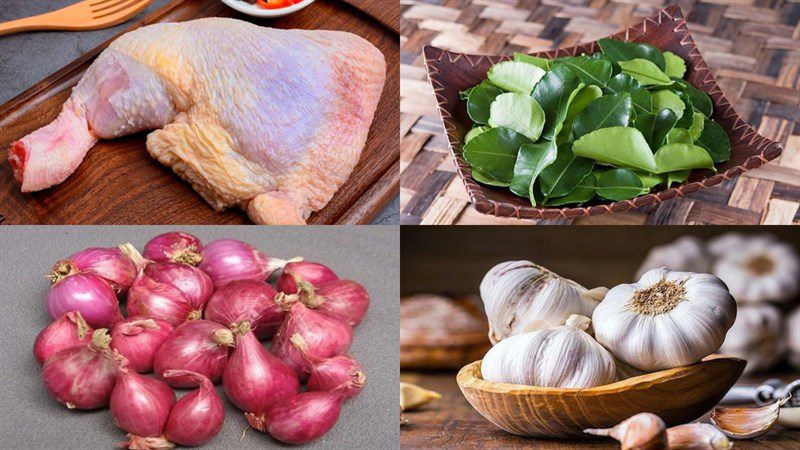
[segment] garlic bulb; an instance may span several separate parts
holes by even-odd
[[[702,241],[698,238],[691,236],[684,236],[670,243],[664,245],[653,247],[649,252],[637,271],[637,277],[641,277],[646,271],[656,268],[663,267],[672,270],[687,271],[691,272],[704,273],[708,272],[711,264],[711,260],[705,249]]]
[[[739,243],[738,250],[722,254],[714,265],[713,272],[726,283],[731,293],[739,303],[757,303],[765,301],[781,302],[792,299],[800,292],[800,258],[791,245],[766,236],[752,236]]]
[[[800,368],[800,307],[797,307],[790,315],[786,324],[787,328],[786,339],[788,350],[788,358],[790,363],[795,367]]]
[[[540,266],[528,261],[509,261],[494,266],[484,277],[480,285],[480,292],[489,323],[489,338],[493,345],[512,335],[563,325],[571,314],[590,316],[597,303],[594,299],[582,296],[587,289],[573,281],[564,278]]]
[[[729,232],[713,238],[708,241],[706,247],[706,252],[714,258],[717,258],[727,254],[739,252],[753,243],[777,242],[777,240],[774,235],[768,233],[754,234],[745,234],[737,232]]]
[[[782,339],[782,317],[777,308],[767,304],[745,305],[738,308],[735,322],[728,332],[724,342],[720,348],[720,352],[745,359],[747,363],[744,373],[748,374],[769,369],[779,362],[784,353],[785,345]]]
[[[585,331],[590,322],[590,318],[580,315],[571,315],[563,326],[515,335],[501,341],[487,352],[481,364],[482,379],[489,381],[545,387],[574,388],[587,388],[608,384],[616,380],[616,371],[613,356]]]
[[[647,271],[637,283],[620,285],[612,288],[595,310],[592,318],[596,339],[620,360],[641,370],[654,371],[691,364],[714,352],[723,342],[727,331],[733,324],[736,314],[736,304],[723,282],[713,275],[665,270],[664,268]]]

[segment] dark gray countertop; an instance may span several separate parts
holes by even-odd
[[[92,246],[111,246],[128,241],[140,249],[151,237],[172,229],[158,226],[67,227],[16,226],[0,228],[0,300],[4,308],[0,318],[0,337],[3,343],[0,355],[0,449],[35,449],[53,448],[110,449],[126,435],[115,426],[107,409],[92,411],[69,411],[46,394],[40,378],[40,367],[32,356],[32,345],[35,337],[50,321],[43,302],[49,285],[45,275],[54,262],[84,248]],[[399,355],[399,232],[397,227],[286,227],[225,226],[221,227],[183,227],[182,230],[195,234],[205,242],[224,237],[238,238],[257,246],[268,254],[283,258],[301,256],[328,264],[342,277],[354,279],[364,284],[371,296],[372,301],[365,320],[356,330],[351,352],[364,366],[368,379],[365,390],[351,402],[345,404],[339,421],[332,431],[309,447],[316,448],[345,448],[354,449],[397,448],[399,440],[398,411]],[[243,434],[248,425],[241,413],[224,400],[227,406],[225,425],[219,435],[202,448],[251,448],[280,447],[271,438],[252,429]]]
[[[101,43],[128,27],[125,23],[108,29],[80,32],[32,32],[0,36],[0,105],[21,93],[37,82],[50,75]],[[0,23],[47,12],[75,3],[77,0],[1,0],[0,5]],[[373,224],[399,224],[399,196],[396,196],[386,208],[375,217]],[[169,2],[169,0],[154,0],[148,9],[132,20],[139,19]]]

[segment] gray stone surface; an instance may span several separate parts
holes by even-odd
[[[0,104],[4,103],[28,89],[32,85],[60,69],[80,56],[129,26],[125,23],[112,28],[100,30],[80,32],[34,32],[0,36]],[[76,0],[0,0],[0,22],[7,21],[44,13],[75,3]],[[373,220],[373,224],[399,224],[399,195]],[[169,0],[154,0],[152,5],[133,20],[138,20],[154,10],[168,3]]]
[[[45,275],[54,262],[84,248],[92,246],[110,246],[129,241],[140,249],[151,237],[171,229],[164,227],[67,227],[17,227],[0,227],[0,300],[4,308],[0,318],[0,381],[0,449],[109,449],[124,438],[124,432],[116,428],[107,409],[85,412],[68,410],[47,395],[41,382],[39,366],[32,355],[32,344],[38,332],[51,321],[43,303],[49,285]],[[224,237],[233,237],[249,242],[271,255],[288,258],[300,255],[330,265],[340,276],[357,280],[365,285],[371,295],[372,302],[365,321],[357,328],[351,352],[364,366],[369,379],[363,393],[344,406],[340,420],[333,430],[309,447],[316,448],[366,449],[389,449],[398,447],[399,437],[397,401],[399,376],[399,231],[397,227],[229,227],[183,227],[184,231],[195,234],[205,242]],[[216,438],[201,448],[278,448],[278,443],[251,428],[241,437],[247,425],[243,415],[226,401],[227,408],[224,428]]]

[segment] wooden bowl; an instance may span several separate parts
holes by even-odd
[[[660,371],[593,388],[584,389],[568,388],[546,388],[486,381],[481,378],[480,360],[461,368],[457,376],[457,383],[469,403],[485,418],[502,429],[516,435],[547,438],[581,436],[585,428],[608,428],[638,413],[649,412],[658,415],[670,426],[687,423],[700,417],[717,404],[738,379],[747,363],[742,359],[719,355],[712,355],[693,365]]]
[[[656,16],[609,37],[629,41],[652,44],[662,50],[668,50],[684,58],[687,63],[686,80],[709,95],[714,105],[713,118],[718,121],[730,138],[732,147],[730,160],[717,165],[717,174],[710,170],[693,170],[685,184],[618,202],[594,203],[581,207],[548,208],[532,207],[527,199],[515,196],[507,189],[478,184],[472,177],[470,165],[462,157],[462,139],[473,124],[467,115],[465,104],[459,97],[459,92],[483,81],[489,68],[500,61],[509,60],[512,56],[481,56],[456,53],[430,46],[425,47],[424,54],[429,77],[437,100],[439,112],[459,174],[471,198],[473,207],[480,212],[497,216],[530,219],[573,218],[629,210],[685,195],[735,177],[746,171],[756,168],[778,157],[782,151],[781,145],[761,136],[738,115],[720,89],[704,59],[700,54],[686,26],[686,22],[678,5],[673,5],[663,10]],[[540,57],[552,58],[600,51],[595,41],[577,46],[536,53]]]

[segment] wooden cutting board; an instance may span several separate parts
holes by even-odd
[[[60,185],[40,192],[23,194],[14,179],[11,167],[5,159],[11,143],[54,119],[75,85],[95,58],[114,38],[96,48],[0,107],[0,148],[4,158],[0,163],[0,212],[6,224],[227,224],[251,223],[245,213],[236,208],[220,213],[213,211],[192,188],[169,169],[150,157],[145,148],[145,133],[114,140],[100,141],[88,154],[76,172]],[[217,0],[176,0],[132,26],[129,30],[157,22],[176,22],[214,16],[233,17],[276,28],[328,29],[348,31],[367,39],[384,53],[388,70],[386,83],[366,145],[356,168],[328,205],[308,218],[311,224],[366,224],[397,194],[399,187],[399,146],[397,134],[399,119],[399,37],[395,29],[384,24],[386,17],[399,16],[398,2],[381,1],[382,7],[370,0],[351,0],[347,3],[334,0],[318,0],[306,9],[286,17],[269,20],[252,18],[235,12]],[[362,2],[370,8],[358,9]]]

